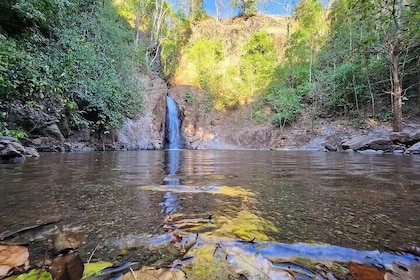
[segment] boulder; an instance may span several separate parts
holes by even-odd
[[[410,154],[420,154],[420,141],[416,143],[410,147],[405,151],[405,153]]]
[[[0,161],[3,163],[12,163],[23,162],[26,157],[40,157],[36,149],[32,147],[25,147],[21,144],[15,138],[6,136],[0,136]]]
[[[369,149],[365,149],[367,150],[363,150],[359,151],[360,154],[369,155],[373,155],[384,154],[384,151],[382,150],[377,150]]]
[[[13,144],[16,142],[12,142],[8,140],[5,140],[0,143],[1,144],[0,151],[0,162],[3,163],[16,163],[23,162],[25,159],[23,152],[18,150]]]
[[[65,139],[59,128],[57,124],[53,124],[46,126],[41,129],[44,136],[53,138],[62,142],[64,142]]]
[[[39,153],[38,152],[35,148],[31,147],[26,147],[25,150],[24,155],[27,157],[39,157]]]
[[[413,131],[394,132],[390,133],[389,136],[390,140],[394,142],[395,143],[407,145],[409,146],[414,144],[420,141],[420,130],[411,130]]]
[[[342,144],[342,149],[344,150],[351,149],[356,151],[363,150],[371,149],[374,150],[384,150],[382,151],[390,150],[392,149],[394,144],[388,136],[380,135],[369,135],[365,136],[356,136],[350,139]]]
[[[54,138],[48,137],[40,137],[31,140],[30,145],[34,147],[40,152],[63,152],[65,151],[64,147],[64,143],[60,142],[62,141]]]

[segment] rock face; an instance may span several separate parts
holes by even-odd
[[[151,78],[144,75],[145,95],[145,113],[134,119],[127,118],[123,126],[117,133],[117,140],[122,149],[132,150],[145,149],[162,149],[164,145],[165,129],[166,103],[166,97],[168,90],[166,83],[160,77]]]
[[[406,150],[406,153],[411,154],[420,154],[420,141],[410,147]]]
[[[420,141],[420,129],[416,128],[418,129],[407,130],[403,132],[395,132],[381,131],[374,133],[366,135],[361,135],[355,136],[349,139],[342,144],[341,147],[344,150],[350,150],[359,151],[364,154],[376,154],[386,152],[399,153],[406,152],[404,153],[415,154],[420,153],[419,149],[420,147],[419,143]]]
[[[341,146],[343,150],[351,149],[356,151],[357,150],[369,150],[367,149],[376,150],[385,150],[387,151],[392,149],[393,147],[393,143],[387,135],[383,135],[373,134],[375,135],[360,136],[356,136],[345,142]]]
[[[0,163],[19,163],[24,161],[28,157],[38,157],[39,155],[36,149],[22,146],[15,138],[6,136],[0,136]]]

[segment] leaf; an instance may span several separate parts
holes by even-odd
[[[59,256],[54,259],[52,264],[50,268],[50,272],[55,280],[80,280],[83,274],[84,266],[83,262],[77,253],[73,253],[65,255]]]
[[[57,254],[67,249],[75,249],[79,247],[81,245],[85,238],[85,234],[82,232],[77,228],[76,230],[60,230],[53,236],[54,252]]]
[[[109,267],[113,265],[111,262],[99,261],[101,262],[97,262],[89,263],[85,264],[84,267],[83,279],[94,275],[99,273],[99,272],[105,268]]]
[[[137,279],[146,280],[157,280],[155,279],[164,280],[182,280],[187,279],[185,273],[182,271],[178,269],[174,268],[173,269],[169,268],[161,268],[159,269],[144,269],[136,271],[126,273],[120,280],[133,280]]]
[[[9,270],[14,267],[18,267],[26,263],[28,263],[29,253],[27,248],[22,246],[10,246],[0,245],[0,277],[6,276]]]
[[[43,270],[37,269],[33,269],[28,273],[19,275],[16,279],[17,280],[53,280],[53,279],[52,275],[48,272]]]

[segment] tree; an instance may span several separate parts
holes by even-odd
[[[292,18],[292,14],[297,2],[297,0],[266,0],[266,5],[270,4],[274,4],[280,8],[279,12],[278,13],[285,16],[287,21],[287,35],[288,39],[290,36],[291,22]]]
[[[302,0],[296,7],[294,14],[297,24],[297,29],[292,35],[288,43],[288,47],[286,51],[286,55],[291,62],[309,62],[308,81],[312,83],[312,72],[314,57],[316,53],[321,47],[326,28],[325,25],[325,20],[321,3],[317,0]]]
[[[215,7],[216,11],[216,19],[219,20],[223,18],[227,15],[227,12],[229,8],[229,1],[227,0],[214,0]]]
[[[189,0],[189,17],[191,22],[194,22],[202,20],[205,16],[206,14],[204,10],[203,4],[203,0]]]
[[[258,0],[230,0],[230,3],[232,7],[238,9],[239,15],[242,16],[247,17],[255,15],[257,12],[259,3],[262,1]]]
[[[403,85],[403,80],[406,73],[404,69],[410,52],[419,47],[419,35],[412,31],[415,27],[411,27],[414,23],[419,21],[418,14],[420,10],[418,0],[406,1],[401,0],[387,1],[382,1],[378,0],[372,1],[365,1],[360,0],[351,2],[350,7],[351,16],[358,18],[361,14],[363,21],[370,22],[369,26],[374,26],[377,32],[371,33],[363,47],[374,55],[387,57],[389,62],[390,76],[390,89],[393,117],[393,130],[398,132],[403,130],[402,98],[404,88]],[[379,32],[379,36],[374,34]]]

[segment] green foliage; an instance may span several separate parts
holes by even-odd
[[[364,93],[368,93],[367,83],[365,77],[361,76],[364,74],[359,64],[345,63],[340,65],[332,75],[329,80],[329,84],[334,86],[331,95],[327,104],[327,106],[331,107],[335,112],[339,112],[345,115],[349,113],[352,110],[358,110],[359,106],[365,102],[367,97]]]
[[[252,16],[256,14],[258,9],[258,4],[262,1],[258,0],[230,0],[230,4],[233,8],[238,9],[239,13],[239,16],[242,16],[247,17]]]
[[[396,39],[396,28],[393,10],[394,2],[338,0],[334,2],[330,15],[331,25],[331,31],[328,41],[319,54],[315,71],[315,75],[319,83],[318,87],[323,89],[326,108],[336,115],[360,115],[362,107],[372,108],[368,111],[370,116],[376,116],[382,120],[388,119],[390,100],[388,92],[390,92],[390,48]],[[419,73],[418,58],[420,50],[418,33],[414,34],[410,31],[418,29],[419,20],[414,14],[420,12],[419,6],[415,4],[418,0],[405,2],[401,16],[401,21],[403,28],[401,48],[405,50],[398,54],[401,62],[399,70],[402,78],[404,88],[408,91],[418,82],[418,78],[413,78]],[[377,108],[377,104],[383,106]]]
[[[164,31],[165,31],[166,35],[162,42],[161,48],[161,52],[162,72],[164,77],[169,77],[174,74],[179,61],[180,53],[187,43],[189,38],[191,34],[191,29],[190,22],[185,16],[182,12],[179,11],[175,13],[170,13],[168,24]]]
[[[271,118],[271,122],[279,127],[283,127],[287,124],[291,124],[297,117],[301,112],[301,102],[302,96],[295,88],[288,87],[281,83],[272,82],[274,83],[270,86],[268,90],[267,101],[271,107],[274,113]]]
[[[13,102],[20,102],[29,106],[38,106],[49,110],[59,120],[64,117],[70,120],[70,126],[74,129],[87,126],[99,135],[119,127],[126,116],[132,115],[140,108],[142,100],[141,86],[135,76],[135,72],[143,59],[135,48],[128,43],[132,41],[132,31],[126,22],[117,16],[115,8],[108,2],[65,1],[55,0],[42,1],[28,0],[19,0],[16,4],[7,6],[10,10],[0,11],[0,26],[8,32],[8,36],[0,36],[0,101],[6,104]],[[15,29],[13,25],[2,22],[6,13],[18,13],[19,17],[14,20],[28,23],[25,30]]]
[[[265,32],[256,32],[251,37],[247,43],[244,46],[242,50],[242,55],[240,65],[241,76],[244,83],[254,89],[258,90],[264,87],[272,77],[274,69],[277,63],[277,57],[273,38]]]
[[[204,5],[203,0],[189,0],[189,15],[188,17],[190,21],[192,23],[200,21],[206,18],[208,16],[207,15],[204,9]]]
[[[194,97],[191,91],[187,91],[186,93],[185,91],[184,99],[186,103],[191,104],[194,102]]]
[[[222,83],[222,76],[220,72],[220,64],[224,57],[222,45],[221,41],[217,40],[212,40],[205,38],[201,38],[193,43],[188,50],[188,56],[196,68],[198,75],[196,83],[216,102],[216,107],[223,108],[223,93],[221,89]]]

